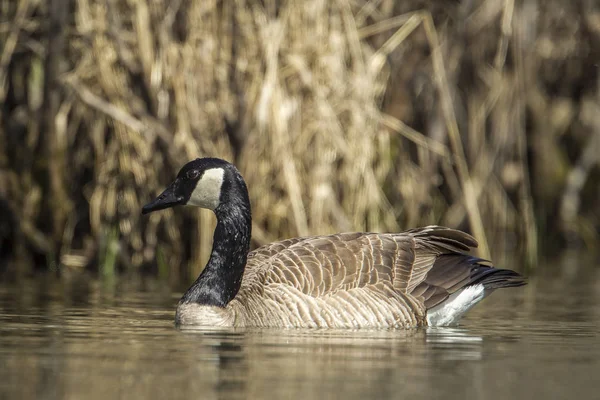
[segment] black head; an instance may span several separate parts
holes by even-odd
[[[142,215],[155,211],[180,205],[191,205],[214,210],[222,203],[222,194],[224,185],[232,179],[236,180],[241,178],[235,166],[226,161],[216,158],[200,158],[189,162],[182,167],[173,183],[166,189],[153,201],[145,205],[142,209]]]

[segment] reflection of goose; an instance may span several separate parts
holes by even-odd
[[[431,355],[436,359],[451,360],[455,361],[462,360],[481,360],[483,344],[484,340],[482,336],[477,335],[468,330],[450,327],[439,328],[435,327],[426,329],[425,343],[431,351]]]
[[[453,324],[471,307],[495,289],[523,285],[524,278],[512,270],[500,270],[484,264],[482,260],[462,253],[476,246],[476,241],[466,233],[438,226],[431,226],[400,233],[350,233],[289,239],[269,244],[249,253],[251,229],[251,211],[246,184],[237,169],[228,162],[213,157],[190,161],[182,168],[174,182],[152,202],[143,207],[143,214],[177,205],[193,205],[213,210],[218,218],[210,260],[199,277],[179,301],[175,322],[184,325],[227,326],[319,327],[404,327]]]

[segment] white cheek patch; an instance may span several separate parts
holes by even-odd
[[[206,170],[201,178],[198,182],[187,203],[186,204],[214,210],[219,206],[221,189],[224,177],[224,169],[220,168],[214,168],[212,169]]]

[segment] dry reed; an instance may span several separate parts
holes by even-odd
[[[0,132],[0,200],[5,199],[15,217],[15,238],[18,258],[32,253],[74,269],[101,261],[103,271],[112,271],[116,265],[135,268],[159,264],[175,282],[197,274],[210,250],[214,218],[204,211],[166,211],[141,218],[139,206],[155,195],[185,161],[200,156],[219,156],[235,161],[248,181],[253,208],[255,245],[288,236],[355,230],[392,231],[435,222],[472,231],[481,243],[481,256],[498,255],[517,250],[535,266],[539,232],[554,230],[569,241],[579,240],[591,247],[597,246],[600,220],[597,200],[600,122],[597,71],[587,66],[599,61],[593,46],[600,41],[600,9],[590,2],[505,2],[347,1],[179,1],[55,0],[0,0],[0,101],[3,105]],[[572,32],[572,40],[558,34],[553,22]],[[562,11],[579,29],[557,19]]]

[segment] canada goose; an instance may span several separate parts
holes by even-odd
[[[463,232],[439,226],[430,226],[399,233],[349,233],[288,239],[263,246],[249,253],[251,233],[251,209],[246,185],[236,166],[218,158],[200,158],[184,165],[171,185],[153,201],[143,207],[143,214],[179,205],[191,205],[213,210],[217,219],[211,256],[204,270],[180,300],[176,313],[176,324],[181,325],[246,327],[281,327],[378,328],[391,327],[442,326],[456,323],[465,312],[497,288],[525,285],[524,277],[513,271],[495,268],[482,260],[463,253],[478,245],[474,238]]]

